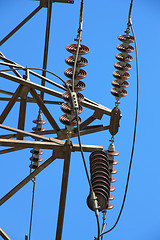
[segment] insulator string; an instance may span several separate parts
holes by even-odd
[[[136,137],[137,125],[138,115],[139,97],[139,74],[138,59],[138,55],[137,44],[135,35],[132,23],[131,18],[129,20],[129,24],[131,28],[134,39],[135,48],[136,52],[136,63],[137,81],[137,88],[136,105],[136,110],[135,119],[134,132],[132,145],[132,149],[131,154],[129,167],[127,179],[125,190],[125,191],[121,207],[119,214],[115,223],[109,230],[100,235],[101,236],[102,236],[107,233],[113,230],[116,226],[119,221],[121,215],[123,210],[126,198],[128,188],[130,177],[131,170],[133,159],[134,150]]]

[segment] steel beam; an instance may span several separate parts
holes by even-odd
[[[26,99],[21,98],[20,105],[19,116],[18,125],[18,129],[24,130],[25,122],[26,108]],[[23,135],[19,134],[21,135],[18,135],[17,139],[22,140],[23,140]]]
[[[0,146],[16,147],[27,148],[36,148],[49,149],[61,151],[64,145],[57,144],[53,142],[30,141],[20,140],[1,139],[0,139]],[[96,150],[103,150],[103,148],[102,146],[92,145],[82,145],[83,151],[86,152],[92,152]],[[75,151],[80,151],[80,147],[79,144],[73,144],[72,149],[73,153]],[[51,138],[50,138],[51,140],[53,139]]]
[[[41,140],[45,141],[54,142],[57,144],[63,145],[64,143],[64,141],[61,141],[57,139],[53,138],[51,139],[43,136],[37,135],[39,134],[27,132],[19,129],[14,128],[0,124],[0,128],[11,131],[16,132],[20,134],[21,134],[32,137],[32,138]]]
[[[63,175],[62,180],[61,191],[59,207],[58,219],[57,223],[56,240],[61,240],[63,225],[64,216],[65,208],[66,198],[68,182],[69,171],[70,163],[71,150],[71,146],[69,142],[68,141],[65,147],[65,154],[63,170]]]
[[[47,19],[46,29],[45,42],[44,50],[43,65],[43,69],[44,69],[42,72],[42,76],[46,77],[46,71],[44,71],[45,70],[47,69],[48,52],[49,44],[50,28],[51,20],[52,4],[52,0],[48,0],[48,4]],[[43,101],[44,97],[44,93],[42,90],[41,94],[41,98]],[[41,85],[44,86],[45,86],[45,81],[42,79]]]
[[[10,74],[3,72],[0,71],[0,77],[3,77],[7,79],[21,84],[38,90],[43,91],[46,93],[59,98],[62,98],[62,93],[59,92],[54,90],[40,85],[32,82],[28,82],[16,76],[14,76]],[[90,103],[89,101],[85,101],[85,100],[80,104],[83,106],[93,110],[98,110],[102,112],[102,113],[110,116],[112,110],[100,104],[98,104]]]
[[[5,37],[0,41],[0,46],[3,44],[15,33],[28,21],[43,7],[41,6],[39,6],[29,15],[18,25]]]
[[[16,147],[18,148],[10,148],[2,150],[0,150],[0,154],[10,153],[16,151],[22,150],[26,148]]]
[[[12,240],[8,237],[10,236],[6,236],[8,235],[0,228],[0,236],[5,240]]]
[[[2,124],[5,119],[9,113],[15,103],[19,96],[21,91],[22,91],[23,86],[21,84],[17,89],[15,93],[13,95],[10,101],[7,105],[3,112],[2,113],[0,117],[0,123]]]
[[[56,122],[48,110],[39,96],[33,88],[31,88],[30,91],[31,94],[36,101],[39,107],[42,111],[43,113],[46,117],[53,128],[57,131],[61,130],[60,129]]]
[[[10,191],[3,197],[0,200],[0,206],[4,203],[10,198],[24,186],[37,175],[43,170],[56,159],[54,158],[56,157],[52,156],[47,160],[35,170],[23,180]]]
[[[14,66],[9,66],[11,70],[15,73],[15,75],[21,78],[22,78],[21,74],[16,70],[15,71]],[[11,62],[1,53],[3,52],[0,52],[0,59],[2,57],[4,61],[8,62],[7,63]],[[5,63],[2,64],[5,65]]]

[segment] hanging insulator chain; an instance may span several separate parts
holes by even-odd
[[[116,178],[112,175],[115,174],[118,172],[117,169],[114,168],[113,165],[117,165],[118,163],[119,162],[115,159],[114,158],[114,157],[119,155],[119,152],[115,150],[115,147],[113,142],[114,140],[112,137],[111,141],[111,145],[110,143],[108,150],[103,151],[107,154],[108,158],[109,166],[110,179],[110,183],[112,183],[116,182]],[[111,185],[110,188],[110,192],[111,192],[115,191],[115,187]],[[109,203],[108,206],[109,206],[108,209],[112,209],[113,208],[113,204]],[[109,200],[113,200],[114,198],[114,196],[110,194],[110,196]]]
[[[116,59],[120,62],[116,62],[114,65],[114,66],[117,70],[113,72],[113,75],[116,79],[112,81],[112,84],[114,88],[111,89],[111,93],[116,99],[116,107],[119,103],[119,101],[121,97],[125,97],[127,95],[127,91],[124,89],[127,88],[129,85],[129,83],[125,80],[129,79],[130,75],[127,71],[128,71],[131,69],[131,65],[127,62],[131,62],[133,59],[133,57],[127,53],[130,53],[134,51],[134,47],[133,47],[129,44],[134,42],[134,37],[129,35],[130,30],[129,27],[129,23],[127,29],[125,32],[127,34],[123,35],[121,35],[117,38],[123,43],[117,46],[117,49],[122,53],[117,54],[116,57]]]
[[[43,161],[43,158],[39,156],[42,155],[44,153],[41,149],[37,148],[33,148],[30,152],[32,153],[32,157],[30,158],[31,162],[30,166],[28,166],[32,169],[35,169],[41,165],[39,163]],[[41,126],[43,125],[47,122],[43,120],[42,116],[41,111],[40,111],[36,120],[32,120],[34,121],[32,122],[36,124],[36,127],[33,127],[32,130],[36,132],[40,131],[44,131],[47,130],[43,127]]]
[[[110,195],[111,187],[110,182],[111,184],[110,177],[110,168],[108,158],[108,156],[105,151],[99,150],[95,150],[97,151],[92,152],[89,159],[90,161],[90,165],[91,183],[96,197],[97,197],[99,208],[100,209],[97,210],[102,211],[106,209],[111,209],[113,204],[109,203],[110,198],[112,198],[112,195]],[[93,201],[91,193],[90,193],[87,199],[87,204],[90,209],[94,211],[95,211],[93,203]]]
[[[89,48],[83,45],[80,45],[78,55],[78,60],[76,65],[76,69],[74,79],[74,90],[76,91],[70,93],[69,91],[63,93],[62,97],[64,101],[67,101],[61,105],[61,110],[66,114],[63,114],[60,118],[60,122],[65,125],[69,132],[70,131],[74,128],[73,127],[77,125],[76,114],[75,108],[76,109],[78,109],[78,114],[80,114],[83,110],[83,108],[80,103],[84,100],[84,95],[78,92],[84,90],[86,86],[85,83],[80,80],[81,79],[85,78],[87,75],[86,71],[80,68],[83,67],[87,65],[88,64],[88,60],[81,56],[88,53],[89,52]],[[66,84],[64,82],[64,86],[65,88],[67,84],[72,91],[72,86],[73,70],[75,59],[77,48],[77,44],[71,44],[66,47],[67,51],[73,54],[73,55],[66,58],[65,61],[68,65],[72,67],[73,68],[69,68],[64,71],[65,76],[69,78],[70,79],[66,81]],[[81,119],[79,116],[79,124],[80,124],[82,120]]]

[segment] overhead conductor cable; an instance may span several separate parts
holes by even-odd
[[[132,149],[131,154],[129,168],[127,178],[126,184],[125,191],[122,203],[119,214],[118,215],[117,219],[114,225],[107,231],[102,233],[100,236],[101,237],[105,234],[113,230],[116,226],[119,220],[123,210],[127,194],[127,193],[129,182],[131,170],[133,159],[134,150],[136,137],[137,123],[138,116],[138,112],[139,94],[139,76],[138,59],[138,53],[136,39],[133,27],[131,18],[131,14],[133,2],[133,0],[131,0],[130,8],[129,12],[128,21],[128,27],[131,27],[132,32],[135,46],[136,54],[136,62],[137,80],[137,88],[136,105],[136,110],[135,119],[134,132],[132,145]]]

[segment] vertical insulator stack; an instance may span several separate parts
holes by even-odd
[[[109,146],[108,150],[103,151],[107,154],[108,158],[109,166],[110,178],[110,182],[112,183],[116,182],[116,178],[112,175],[117,173],[117,169],[114,168],[113,165],[117,165],[118,163],[119,162],[115,159],[114,158],[114,157],[119,155],[119,152],[115,150],[115,145],[114,147],[113,141]],[[115,191],[115,187],[111,185],[110,188],[110,192],[111,192]],[[110,199],[108,200],[113,200],[114,198],[114,196],[112,195],[110,195]],[[113,204],[112,207],[113,209]]]
[[[84,100],[84,96],[78,91],[82,91],[86,87],[85,83],[80,80],[81,79],[85,78],[87,75],[86,71],[80,68],[83,67],[87,65],[88,64],[88,60],[81,56],[88,53],[89,52],[89,48],[83,45],[80,45],[78,54],[78,58],[74,79],[74,89],[77,93],[77,97],[79,105],[78,114],[80,114],[83,110],[82,105],[81,107],[80,102]],[[61,105],[61,110],[66,114],[63,114],[60,118],[61,123],[65,124],[68,130],[70,130],[75,126],[77,125],[77,121],[75,116],[75,112],[72,110],[71,99],[69,91],[66,91],[62,96],[62,97],[66,102]],[[66,58],[65,61],[71,68],[66,69],[64,72],[65,76],[69,78],[71,80],[67,80],[64,84],[64,86],[68,85],[72,92],[73,85],[72,81],[73,75],[73,71],[75,60],[77,48],[77,44],[71,44],[66,47],[67,51],[73,54],[73,55]],[[79,123],[81,122],[81,118],[79,116]]]
[[[32,157],[30,158],[31,162],[30,166],[28,166],[32,169],[36,169],[40,164],[38,163],[43,161],[43,158],[39,156],[43,154],[43,151],[41,149],[35,148],[31,150],[30,152],[32,153]],[[36,132],[39,131],[45,131],[45,128],[41,126],[43,125],[47,122],[43,120],[42,115],[40,112],[36,120],[32,120],[34,121],[32,122],[36,124],[36,127],[33,127],[32,130]]]
[[[127,88],[129,85],[129,83],[125,80],[129,79],[130,75],[127,71],[128,71],[131,69],[131,65],[127,62],[131,62],[133,60],[132,56],[128,54],[134,51],[134,48],[130,45],[129,44],[134,42],[134,38],[132,36],[128,35],[128,29],[126,32],[126,35],[120,35],[118,38],[123,44],[118,45],[117,48],[121,53],[117,54],[116,57],[116,59],[120,62],[116,62],[114,65],[114,66],[117,70],[113,72],[113,76],[117,79],[112,81],[113,88],[111,90],[112,95],[114,95],[117,101],[122,97],[124,97],[127,95],[127,91],[124,89]]]
[[[105,209],[109,209],[112,208],[112,204],[109,203],[111,187],[110,184],[110,174],[108,158],[107,154],[103,151],[99,150],[95,151],[90,155],[90,168],[91,178],[91,182],[95,195],[97,198],[99,207],[99,211],[101,211]],[[87,204],[90,209],[94,211],[93,202],[91,198],[91,194],[90,194],[87,199]]]

